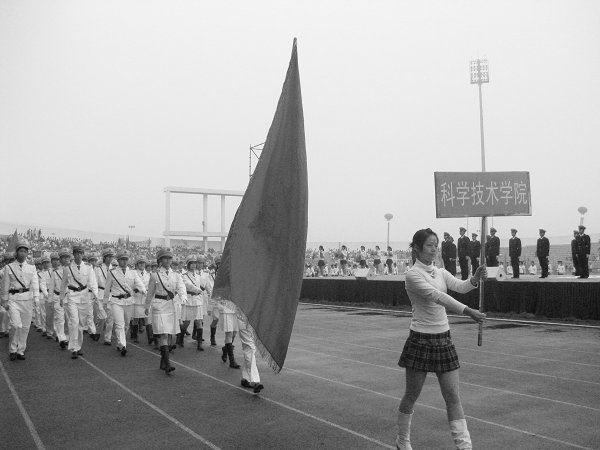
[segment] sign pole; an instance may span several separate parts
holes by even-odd
[[[471,83],[478,85],[479,97],[480,123],[481,155],[482,172],[486,172],[485,161],[484,130],[483,121],[482,87],[482,83],[489,83],[489,76],[488,61],[478,59],[471,62]],[[485,243],[487,234],[486,217],[482,215],[481,226],[481,249],[480,264],[485,264]],[[484,280],[481,278],[479,292],[479,311],[484,313]],[[478,346],[482,346],[483,328],[483,324],[479,322],[478,333]]]
[[[485,245],[486,241],[487,231],[486,217],[484,216],[481,220],[481,244],[480,265],[485,264]],[[483,313],[484,303],[484,280],[483,277],[480,281],[479,292],[479,311]],[[483,323],[479,323],[478,328],[478,341],[477,345],[482,347],[483,329]]]

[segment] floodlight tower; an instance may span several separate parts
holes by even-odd
[[[483,119],[482,88],[482,83],[489,83],[489,72],[488,59],[477,59],[470,61],[470,83],[478,85],[479,97],[480,123],[481,155],[482,172],[486,172],[485,159],[484,134]],[[480,259],[482,264],[485,263],[485,243],[487,231],[486,221],[486,217],[482,217],[481,226],[481,250]],[[479,288],[479,310],[483,313],[484,303],[484,282],[482,281]],[[480,322],[478,334],[478,346],[482,346],[482,334],[483,328]]]

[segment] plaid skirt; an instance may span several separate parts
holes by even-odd
[[[455,348],[450,336],[450,331],[438,334],[431,334],[421,333],[410,330],[410,334],[404,346],[398,365],[405,368],[417,371],[434,372],[448,372],[458,369],[460,366]]]

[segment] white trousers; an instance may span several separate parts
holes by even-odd
[[[9,332],[9,314],[7,310],[6,310],[2,307],[0,307],[0,332],[6,333]]]
[[[68,350],[72,352],[81,350],[83,342],[83,330],[86,328],[87,324],[89,309],[89,303],[79,303],[67,302],[66,307],[68,313],[69,325],[69,341]]]
[[[56,337],[58,338],[60,342],[68,340],[65,333],[65,308],[61,306],[58,300],[53,303],[54,311],[54,329]]]
[[[101,323],[98,321],[104,320],[104,330],[101,329],[96,332],[104,333],[103,338],[105,342],[110,342],[112,338],[112,335],[114,323],[112,309],[109,303],[100,302],[94,305],[94,309],[96,320],[97,318],[96,327],[98,327]]]
[[[88,312],[87,317],[86,328],[90,334],[96,334],[96,328],[94,320],[94,306],[95,302],[89,302],[88,305]]]
[[[44,303],[45,313],[45,325],[46,331],[51,337],[54,333],[54,303],[47,301]]]
[[[133,314],[133,309],[134,305],[123,305],[111,303],[111,306],[114,323],[115,333],[117,337],[117,345],[122,348],[126,346],[126,327],[128,328],[129,323]]]
[[[242,320],[238,319],[238,325],[239,329],[238,333],[242,346],[243,358],[241,366],[241,374],[243,379],[245,379],[251,383],[260,383],[260,378],[256,363],[256,347],[253,334],[247,322]]]
[[[26,343],[31,324],[34,306],[33,300],[25,300],[15,301],[9,299],[8,303],[9,325],[9,353],[15,353],[24,354],[26,347]]]
[[[41,329],[44,332],[46,332],[46,301],[40,298],[40,300],[36,307],[37,315],[36,327]]]

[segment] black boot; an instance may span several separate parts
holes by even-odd
[[[227,344],[226,343],[227,353],[227,354],[229,358],[229,367],[237,369],[240,368],[240,365],[236,363],[234,356],[233,349],[233,347],[231,343]]]
[[[210,328],[211,332],[211,336],[210,338],[211,342],[211,346],[217,346],[217,344],[215,339],[216,331],[216,327],[212,327],[212,325]]]
[[[167,339],[169,351],[170,352],[171,352],[178,347],[174,344],[173,343],[173,336],[172,334],[168,334],[168,338]],[[179,334],[176,335],[176,336],[177,337]]]
[[[134,337],[134,331],[133,329],[134,325],[132,320],[130,320],[129,325],[130,334],[130,338],[133,339]]]
[[[229,344],[224,344],[226,345],[222,347],[222,353],[221,358],[224,363],[227,362],[227,358],[228,354],[227,345],[231,345]]]
[[[134,343],[139,343],[138,336],[138,324],[135,324],[130,327],[132,328],[131,330],[132,338]]]
[[[200,351],[204,351],[204,349],[202,347],[202,343],[203,339],[202,338],[203,334],[203,330],[202,328],[198,328],[196,338],[197,336],[197,350]]]
[[[182,330],[176,336],[176,344],[183,348],[184,345],[184,339],[185,333],[184,335],[183,327],[180,326],[180,330]]]
[[[164,362],[163,362],[165,373],[170,376],[170,372],[174,371],[176,369],[170,365],[168,346],[164,346],[160,348],[162,349],[163,347],[165,348],[164,353]],[[161,353],[163,353],[162,350]]]
[[[148,345],[152,345],[152,344],[154,340],[152,324],[148,324],[145,328],[146,328],[146,332],[148,343]]]
[[[195,319],[193,325],[192,339],[195,340],[197,337],[197,322]]]

